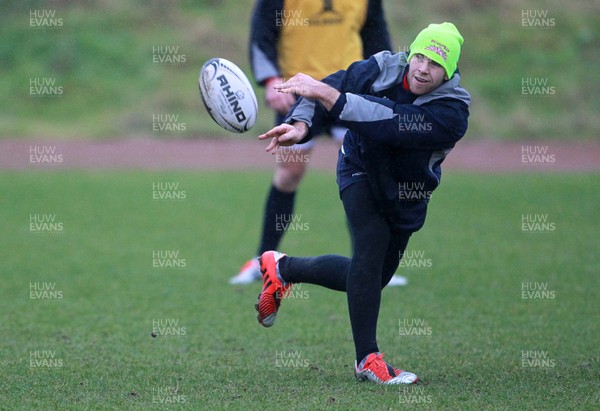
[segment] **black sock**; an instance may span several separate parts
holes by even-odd
[[[267,198],[263,220],[262,236],[257,256],[260,256],[263,252],[277,249],[285,232],[285,228],[291,219],[291,214],[293,213],[295,196],[295,192],[287,193],[279,190],[275,187],[271,185],[271,189]]]
[[[350,263],[350,258],[336,255],[324,255],[317,257],[285,257],[279,261],[279,271],[281,276],[285,281],[293,283],[307,283],[319,285],[327,288],[339,291],[346,291],[346,281],[348,270]]]

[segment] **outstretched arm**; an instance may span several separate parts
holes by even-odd
[[[286,95],[292,95],[284,93],[291,93],[300,96],[295,106],[291,109],[286,118],[285,123],[258,137],[261,140],[272,139],[266,151],[274,153],[279,146],[295,144],[308,141],[311,137],[311,127],[325,125],[333,119],[329,117],[329,112],[340,98],[342,92],[349,92],[364,93],[368,92],[381,71],[378,61],[374,56],[369,59],[353,63],[347,70],[341,70],[327,77],[322,81],[318,81],[304,74],[298,74],[287,81],[276,86],[277,92]]]
[[[285,82],[273,86],[277,92],[287,94],[295,94],[311,100],[319,101],[326,110],[331,110],[341,93],[334,88],[307,75],[300,73]],[[259,140],[264,140],[271,139],[270,143],[265,150],[274,154],[279,146],[289,146],[300,142],[308,133],[309,127],[305,122],[297,121],[292,124],[285,123],[275,127],[264,134],[258,136]]]
[[[299,73],[294,76],[284,83],[274,85],[273,88],[281,93],[294,94],[313,100],[319,101],[327,111],[331,110],[340,95],[340,92],[334,88],[303,73]]]

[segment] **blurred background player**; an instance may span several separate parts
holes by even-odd
[[[266,104],[275,111],[275,125],[280,124],[296,100],[293,95],[277,92],[272,86],[281,83],[300,72],[319,80],[334,72],[347,68],[352,62],[366,58],[380,51],[392,49],[381,0],[258,0],[252,14],[250,40],[250,58],[254,77],[257,83],[265,87]],[[314,144],[312,140],[307,143],[295,145],[282,162],[276,162],[275,172],[265,205],[261,237],[257,252],[258,257],[265,251],[277,249],[285,232],[276,221],[292,221],[296,192],[305,172]],[[257,256],[244,263],[238,275],[230,279],[230,284],[246,284],[262,279]],[[316,134],[327,133],[341,146],[347,129],[335,125],[313,132]],[[395,275],[388,286],[405,285],[405,277]]]

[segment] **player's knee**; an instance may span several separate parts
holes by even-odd
[[[296,190],[302,180],[306,170],[305,164],[292,164],[285,166],[279,166],[276,170],[273,182],[274,185],[278,190],[286,192],[292,192]]]

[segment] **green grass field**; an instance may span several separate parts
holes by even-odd
[[[558,409],[600,409],[600,359],[598,223],[600,219],[597,175],[482,175],[447,173],[440,189],[434,195],[425,228],[413,236],[407,252],[428,267],[401,269],[409,279],[409,286],[385,290],[379,322],[379,343],[389,362],[420,374],[425,383],[409,387],[387,387],[357,383],[352,376],[353,350],[344,294],[302,284],[282,306],[276,326],[265,330],[257,324],[253,307],[260,286],[230,287],[226,281],[255,250],[265,192],[271,173],[115,172],[54,171],[0,174],[0,276],[0,405],[4,409],[165,409],[250,409]],[[302,188],[296,210],[305,228],[288,234],[282,249],[293,255],[348,252],[348,237],[332,174],[312,171]],[[166,192],[180,196],[179,200],[156,200],[152,189],[155,183],[171,184]],[[522,216],[545,220],[537,232],[523,232]],[[153,253],[158,253],[158,265],[180,265],[167,268],[154,267]]]

